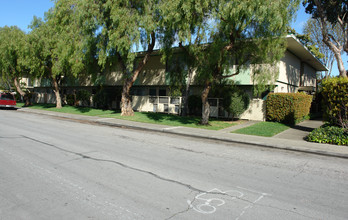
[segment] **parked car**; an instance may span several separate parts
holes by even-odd
[[[16,106],[16,101],[14,95],[10,93],[0,93],[0,108],[15,108]]]

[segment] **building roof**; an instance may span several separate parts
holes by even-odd
[[[309,49],[304,45],[293,35],[288,35],[286,36],[287,42],[287,50],[288,50],[295,55],[302,61],[306,63],[312,67],[317,71],[328,71],[328,68],[312,53],[311,53]],[[146,51],[140,51],[136,53],[139,57],[143,57],[145,55]],[[155,49],[151,55],[157,55],[161,52],[160,51],[159,49]],[[181,48],[177,47],[173,47],[173,49],[179,50]]]
[[[311,66],[317,71],[328,71],[328,68],[315,56],[310,52],[308,48],[301,43],[294,35],[289,35],[285,38],[287,38],[287,49],[298,57],[304,62]]]

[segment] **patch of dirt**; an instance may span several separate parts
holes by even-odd
[[[227,121],[223,121],[226,123],[230,124],[239,125],[244,123],[248,121],[246,120],[231,120]]]

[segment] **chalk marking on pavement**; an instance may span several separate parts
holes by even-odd
[[[254,193],[261,194],[265,196],[271,196],[271,194],[266,193],[253,190],[241,187],[237,186],[236,187],[236,188],[248,191]]]
[[[238,217],[234,220],[239,220],[239,218],[243,216],[245,214],[247,210],[253,208],[253,206],[265,196],[267,195],[266,193],[262,193],[262,195],[253,202],[247,206],[245,206],[243,210],[239,216],[240,217]]]
[[[231,190],[223,191],[216,188],[213,189],[203,193],[201,193],[196,196],[195,197],[194,201],[198,201],[199,200],[204,203],[195,206],[192,204],[194,203],[189,200],[187,200],[188,205],[194,210],[202,214],[212,214],[217,211],[217,207],[224,205],[226,203],[225,200],[218,198],[208,198],[210,199],[202,198],[201,197],[208,194],[216,194],[230,196],[228,193],[234,192],[240,196],[233,196],[232,200],[243,197],[245,195],[241,192],[236,190]],[[212,202],[216,203],[217,202],[219,204],[212,204]]]
[[[240,199],[244,201],[250,203],[244,207],[238,216],[234,220],[239,220],[246,212],[254,207],[256,203],[262,200],[265,196],[269,196],[271,194],[264,193],[249,189],[237,186],[234,188],[239,189],[239,190],[230,190],[225,191],[215,188],[211,190],[201,193],[194,197],[193,201],[187,199],[187,203],[191,209],[199,213],[207,215],[208,214],[212,214],[216,212],[218,207],[222,206],[226,204],[225,200],[220,198],[210,197],[214,195],[224,195],[232,198],[230,200]],[[241,190],[250,192],[251,193],[260,195],[252,202],[249,201],[242,197],[246,196],[242,191],[238,191]],[[203,196],[206,195],[210,196],[208,198]]]

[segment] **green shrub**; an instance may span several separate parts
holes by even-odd
[[[93,97],[93,101],[96,108],[104,109],[108,109],[109,99],[108,93],[104,90],[106,89],[102,89],[98,91]]]
[[[88,106],[90,105],[90,101],[91,93],[89,91],[85,90],[79,90],[76,94],[76,100],[81,102],[82,106]]]
[[[67,104],[71,106],[75,106],[76,102],[75,104],[75,95],[73,94],[67,94],[66,96],[66,100]]]
[[[202,101],[200,96],[196,95],[192,95],[188,97],[188,102],[189,114],[196,115],[201,115],[202,109]]]
[[[232,118],[237,117],[241,114],[248,108],[250,101],[249,95],[248,94],[241,91],[242,90],[235,89],[234,90],[227,94],[228,95],[224,97],[223,102],[223,107],[228,113],[232,115]]]
[[[322,86],[323,103],[325,111],[324,118],[328,121],[333,124],[344,128],[348,128],[348,78],[340,77],[332,78],[323,81]]]
[[[309,115],[312,100],[312,96],[302,93],[272,93],[268,95],[266,102],[266,117],[268,121],[273,121],[280,122],[292,125],[297,123],[301,121]]]
[[[321,127],[314,130],[307,136],[307,140],[313,142],[322,143],[326,143],[340,145],[348,145],[348,131],[342,128],[335,126],[326,126],[322,127]]]

